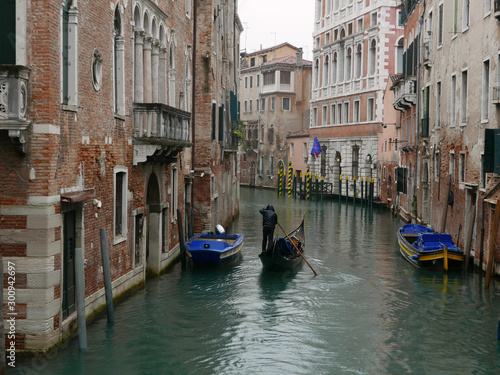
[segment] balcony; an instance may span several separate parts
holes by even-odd
[[[416,104],[417,97],[416,90],[416,79],[408,77],[402,79],[393,86],[394,92],[394,108],[402,112],[408,109],[412,106]]]
[[[500,19],[500,0],[494,0],[494,16],[495,18]]]
[[[229,153],[234,153],[238,151],[239,139],[238,135],[237,135],[231,131],[228,131],[224,132],[224,141],[223,139],[224,152]]]
[[[134,103],[133,110],[133,141],[134,147],[133,164],[136,165],[141,162],[152,161],[164,163],[170,163],[175,161],[178,153],[187,147],[191,147],[190,134],[190,127],[191,113],[160,103]]]
[[[426,40],[423,44],[423,54],[422,52],[423,57],[423,61],[424,65],[426,68],[430,68],[431,64],[431,57],[432,53],[431,46],[431,42],[430,40]]]
[[[12,142],[20,153],[26,154],[25,144],[26,136],[26,131],[30,123],[27,118],[27,106],[29,75],[30,69],[24,66],[10,65],[0,65],[0,130],[7,130]]]

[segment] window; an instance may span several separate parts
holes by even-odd
[[[377,12],[375,12],[371,14],[371,27],[373,27],[377,25]]]
[[[245,89],[248,88],[248,77],[245,77],[244,83]]]
[[[78,13],[75,8],[72,0],[68,0],[64,3],[62,15],[62,61],[61,103],[69,105],[77,105],[77,80],[77,56],[78,52],[77,47]],[[115,13],[119,13],[118,8]],[[2,53],[6,53],[4,49]]]
[[[191,18],[191,0],[185,0],[185,13],[188,18]]]
[[[290,157],[294,157],[294,143],[290,143]]]
[[[443,41],[443,16],[444,18],[443,10],[443,6],[442,2],[439,6],[438,15],[438,46],[441,46]]]
[[[436,116],[435,114],[436,122],[436,128],[440,128],[441,126],[441,100],[442,90],[442,86],[441,82],[437,82],[436,87]]]
[[[367,121],[374,121],[375,119],[375,103],[374,98],[370,98],[368,99],[367,114]]]
[[[271,97],[271,111],[274,111],[275,109],[275,97]]]
[[[290,109],[290,98],[284,97],[282,100],[282,107],[283,111],[289,111]]]
[[[345,80],[347,81],[351,79],[352,61],[352,48],[348,48],[347,51],[347,53],[345,65]]]
[[[489,83],[490,77],[490,64],[489,60],[483,61],[483,66],[482,89],[482,112],[481,119],[484,123],[488,120],[489,116],[489,93],[490,87]]]
[[[334,84],[336,83],[337,77],[337,53],[334,53],[333,55],[331,67],[331,83]]]
[[[461,104],[460,113],[461,113],[460,117],[461,125],[466,125],[467,118],[467,114],[468,92],[468,73],[465,69],[462,73],[462,81],[461,100]]]
[[[264,112],[265,110],[266,99],[264,98],[262,98],[261,101],[261,112]]]
[[[338,124],[342,124],[343,123],[342,114],[342,105],[340,102],[337,106],[338,122]]]
[[[252,112],[253,110],[253,105],[252,107],[253,101],[251,100],[249,100],[249,111]]]
[[[315,108],[314,106],[312,116],[313,116],[312,121],[312,126],[317,126],[318,124],[317,118],[318,114],[318,110],[316,106]]]
[[[114,234],[115,237],[122,237],[126,236],[127,232],[127,192],[128,188],[127,169],[126,167],[115,167],[114,170]]]
[[[274,142],[274,129],[272,123],[270,127],[268,130],[268,142],[269,144],[273,144]]]
[[[486,173],[484,163],[485,161],[484,154],[481,154],[480,159],[480,186],[481,188],[485,188],[486,186]]]
[[[359,43],[356,49],[355,60],[355,78],[357,79],[361,78],[362,68],[362,47]]]
[[[374,75],[375,74],[376,66],[376,41],[374,40],[372,40],[370,44],[369,55],[369,73],[370,75]]]
[[[349,102],[345,102],[344,105],[344,119],[345,123],[349,123]]]
[[[319,86],[319,59],[316,59],[313,71],[313,88],[318,88]]]
[[[485,15],[489,14],[491,11],[491,0],[484,0],[484,11]]]
[[[327,54],[325,57],[324,55],[323,73],[323,83],[322,81],[323,87],[324,87],[328,85],[329,83],[329,57]]]
[[[359,157],[359,147],[358,145],[354,145],[352,148],[352,177],[358,177],[358,173]]]
[[[435,181],[439,181],[440,173],[440,166],[441,162],[440,157],[440,152],[438,151],[435,152],[434,165],[434,179]]]
[[[358,19],[357,22],[357,31],[358,33],[362,31],[363,31],[363,19],[361,18],[362,19]]]
[[[250,88],[254,87],[253,86],[253,76],[250,76],[250,82],[249,80]]]
[[[328,109],[327,105],[323,105],[322,110],[322,125],[326,125],[328,124],[328,120],[327,115]]]
[[[401,74],[403,73],[404,59],[404,39],[403,37],[398,40],[398,42],[396,48],[396,73]]]
[[[172,165],[171,178],[171,216],[173,222],[176,218],[176,214],[178,206],[178,170],[176,165]]]
[[[456,90],[457,86],[456,81],[456,75],[452,75],[451,88],[450,92],[451,96],[450,101],[450,127],[454,127],[456,124]]]
[[[264,72],[263,75],[263,81],[264,86],[269,85],[274,85],[275,83],[275,72],[273,71],[269,72]]]
[[[280,74],[280,84],[288,84],[288,86],[291,82],[291,72],[289,71],[281,71]]]
[[[248,112],[248,108],[247,104],[248,104],[246,100],[244,102],[244,112],[247,113]]]
[[[269,172],[270,175],[274,175],[274,157],[272,154],[269,159],[270,171],[269,170],[270,174]]]
[[[330,108],[330,122],[331,124],[335,124],[336,122],[336,105],[334,104],[332,104]]]
[[[466,164],[466,157],[465,153],[461,152],[459,156],[459,183],[464,183],[465,181],[465,177],[466,167],[465,162]]]
[[[302,153],[304,158],[307,159],[308,155],[308,151],[307,142],[304,142],[303,144],[302,151],[303,151]]]
[[[255,57],[251,57],[253,58],[250,58],[250,67],[256,66],[255,65]]]
[[[262,63],[266,63],[267,61],[267,55],[263,55],[261,56],[262,60]]]
[[[468,29],[470,25],[470,0],[463,0],[463,7],[462,12],[463,10],[462,19],[462,30],[464,31]]]
[[[259,110],[260,100],[258,99],[256,99],[256,109],[257,113]]]
[[[124,50],[125,40],[122,35],[121,28],[121,18],[119,5],[115,8],[114,29],[114,97],[115,101],[114,106],[115,113],[124,114],[125,112],[125,97],[124,74]]]
[[[360,122],[360,102],[361,101],[358,100],[354,101],[353,116],[353,122],[357,123]]]
[[[450,152],[450,157],[449,172],[451,179],[451,183],[454,184],[455,184],[455,167],[456,163],[455,158],[455,152],[453,151]]]
[[[454,35],[457,34],[458,30],[458,1],[460,0],[454,0],[454,10],[453,29],[453,33]]]
[[[257,74],[256,77],[256,86],[259,87],[260,85],[260,74]]]

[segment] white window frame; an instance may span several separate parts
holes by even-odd
[[[291,98],[289,97],[283,97],[282,100],[282,110],[285,111],[291,111]],[[285,101],[288,100],[288,108],[285,108]]]
[[[490,75],[491,65],[489,59],[485,59],[483,62],[482,83],[482,89],[481,122],[483,123],[487,123],[489,119],[489,113],[490,91]]]
[[[128,168],[124,166],[115,166],[113,172],[113,239],[113,244],[117,244],[126,240],[128,232],[128,220],[127,222],[128,214],[127,216],[128,208],[127,206],[128,202],[127,198],[128,186]],[[122,199],[121,206],[121,233],[117,233],[116,223],[117,207],[117,174],[124,174],[122,183],[121,192]]]

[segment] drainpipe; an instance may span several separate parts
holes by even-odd
[[[196,108],[196,92],[195,88],[196,76],[197,46],[197,0],[194,0],[193,5],[193,47],[192,70],[192,88],[191,92],[192,96],[191,105],[191,124],[192,146],[191,170],[195,171],[195,136],[196,122],[195,118]],[[194,195],[195,180],[193,176],[191,187],[191,216],[192,216],[194,212]],[[191,217],[189,223],[193,222]],[[194,227],[190,229],[194,232]]]
[[[420,105],[421,107],[420,98],[420,87],[421,83],[420,81],[421,77],[420,70],[421,66],[420,62],[420,58],[422,38],[422,30],[423,16],[425,13],[425,0],[423,3],[423,10],[418,22],[419,26],[419,42],[417,48],[417,58],[419,70],[418,68],[417,73],[417,85],[416,89],[417,97],[417,113],[416,120],[417,118],[416,129],[416,134],[414,166],[414,182],[413,199],[417,198],[416,197],[417,184],[418,172],[418,141],[420,129]],[[415,220],[418,220],[418,207],[417,212]]]
[[[485,224],[484,220],[485,212],[485,208],[484,204],[486,199],[500,186],[500,180],[482,199],[482,209],[481,228],[481,232],[480,253],[480,268],[482,272],[483,257],[484,251],[484,242]]]

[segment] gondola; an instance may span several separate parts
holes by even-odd
[[[263,265],[264,269],[276,271],[295,271],[303,264],[303,258],[294,247],[296,246],[303,254],[305,249],[305,242],[304,219],[302,223],[294,230],[288,234],[288,236],[278,238],[274,240],[272,245],[266,251],[262,252],[259,256]],[[292,240],[294,244],[289,241]]]
[[[419,268],[433,270],[448,270],[461,269],[464,263],[464,254],[462,250],[456,247],[450,234],[437,232],[431,227],[415,224],[407,224],[398,229],[397,236],[401,254],[412,264]]]

